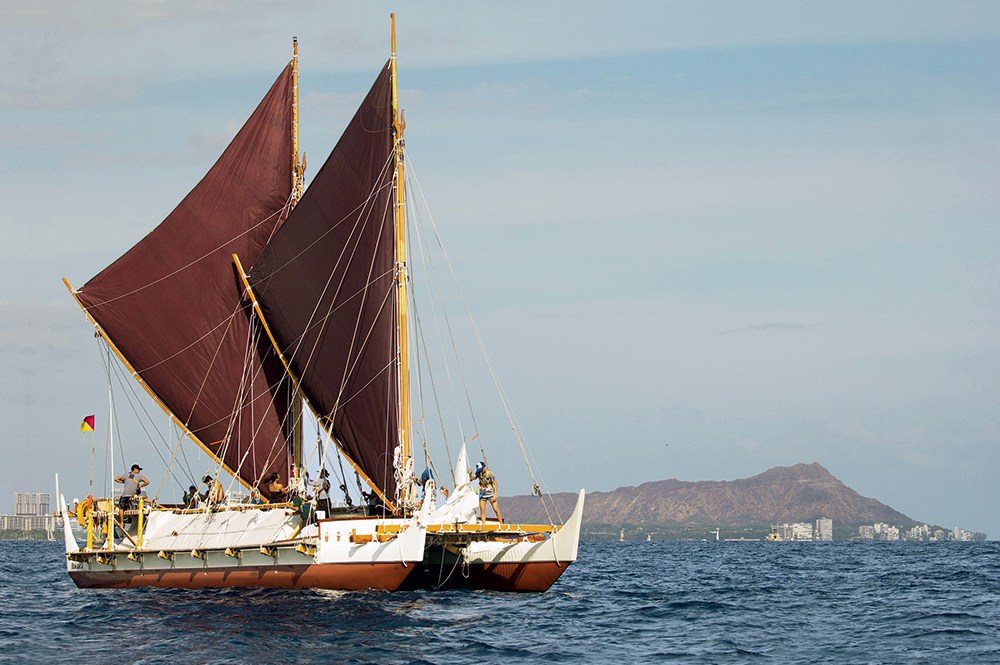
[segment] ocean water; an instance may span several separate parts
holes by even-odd
[[[1000,663],[1000,543],[841,543],[581,542],[579,559],[546,594],[518,594],[460,591],[404,593],[245,589],[201,590],[77,590],[68,578],[59,542],[0,542],[0,661],[22,663],[117,663],[636,663]]]

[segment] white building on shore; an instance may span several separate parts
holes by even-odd
[[[0,531],[45,531],[49,539],[53,539],[56,526],[56,518],[49,512],[50,498],[49,493],[33,492],[35,493],[14,492],[14,515],[0,515]]]

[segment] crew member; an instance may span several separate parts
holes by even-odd
[[[498,483],[495,476],[490,472],[486,466],[485,462],[479,462],[476,467],[475,471],[471,473],[472,478],[479,480],[478,493],[480,501],[481,521],[485,523],[485,512],[487,501],[491,504],[499,522],[502,524],[503,520],[498,505],[496,497],[498,489]]]
[[[318,479],[315,482],[313,488],[316,501],[316,511],[324,511],[325,517],[330,517],[331,511],[331,507],[329,497],[330,483],[328,479],[328,471],[325,469],[321,469]]]
[[[290,487],[283,486],[280,482],[279,477],[277,472],[273,472],[266,480],[270,497],[270,503],[282,503],[286,501]]]
[[[420,477],[415,479],[415,481],[422,489],[420,500],[418,501],[417,506],[422,506],[423,503],[428,495],[434,497],[436,486],[433,473],[430,468],[425,468]],[[432,509],[436,506],[431,505],[430,509]]]
[[[118,501],[119,513],[119,518],[124,526],[124,511],[132,509],[133,499],[139,495],[139,489],[149,484],[149,481],[140,473],[142,469],[138,464],[133,464],[130,473],[126,475],[119,476],[115,478],[115,482],[124,484],[122,493]]]
[[[221,483],[213,478],[210,474],[206,474],[202,482],[208,487],[204,495],[200,495],[200,499],[208,502],[209,506],[216,506],[224,502],[225,498],[225,494]]]
[[[183,496],[184,508],[189,509],[193,509],[197,507],[197,503],[199,498],[199,494],[195,485],[191,485]]]

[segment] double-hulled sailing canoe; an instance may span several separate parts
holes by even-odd
[[[477,520],[478,497],[471,484],[464,444],[454,471],[452,493],[439,509],[432,498],[420,501],[413,467],[409,352],[410,306],[403,129],[396,93],[395,34],[392,54],[329,157],[306,189],[297,136],[297,53],[211,170],[158,227],[78,290],[68,286],[108,349],[189,439],[249,491],[254,501],[203,502],[196,509],[139,497],[120,512],[111,498],[89,500],[75,507],[75,518],[87,532],[86,545],[76,543],[65,499],[60,495],[69,576],[81,587],[194,587],[217,586],[316,587],[335,589],[449,587],[544,591],[576,559],[584,492],[572,516],[562,525],[513,525]],[[306,409],[368,491],[370,505],[317,511],[304,510],[307,460],[302,449],[302,417]],[[277,486],[286,485],[298,499],[291,504]]]

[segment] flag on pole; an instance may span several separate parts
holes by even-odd
[[[84,418],[81,424],[80,431],[83,432],[94,431],[95,415],[89,415]]]

